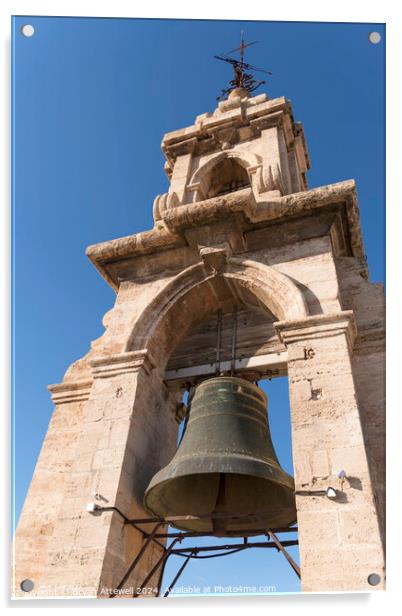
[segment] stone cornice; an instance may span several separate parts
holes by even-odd
[[[360,223],[360,217],[357,203],[356,186],[354,180],[348,180],[341,182],[332,184],[297,193],[294,193],[270,200],[269,202],[259,203],[258,208],[253,217],[253,222],[263,222],[296,215],[303,212],[326,207],[326,206],[338,203],[344,203],[346,207],[346,213],[348,224],[349,237],[348,237],[353,255],[365,260],[365,256]]]
[[[348,225],[348,241],[353,255],[365,261],[354,180],[350,180],[309,190],[273,198],[268,201],[256,202],[251,189],[244,189],[225,195],[199,202],[167,209],[162,224],[149,231],[90,246],[86,249],[86,254],[101,274],[113,288],[118,289],[119,280],[110,274],[107,265],[110,263],[187,245],[184,232],[190,228],[227,220],[228,216],[237,216],[244,221],[245,230],[250,230],[250,225],[275,222],[289,218],[337,204],[345,206]]]
[[[206,225],[217,222],[231,215],[242,214],[251,221],[253,215],[253,211],[257,206],[251,188],[246,188],[235,192],[190,204],[184,205],[169,209],[164,213],[163,220],[167,228],[173,233],[179,234],[187,229],[195,226]]]
[[[296,137],[301,136],[307,163],[309,167],[307,149],[305,143],[301,124],[294,122],[292,114],[291,103],[284,96],[269,100],[266,94],[263,93],[253,97],[236,97],[220,102],[218,106],[213,112],[209,112],[199,115],[193,125],[164,134],[161,146],[169,165],[172,166],[177,156],[191,152],[196,155],[198,150],[205,152],[215,148],[215,140],[217,133],[222,130],[234,129],[235,131],[246,126],[250,126],[256,136],[265,128],[278,125],[283,125],[285,139],[288,147],[292,146]]]
[[[350,350],[354,349],[353,348],[357,333],[353,310],[347,310],[338,313],[313,315],[302,320],[288,321],[282,321],[274,323],[274,327],[281,342],[287,346],[294,343],[342,334],[346,334]]]
[[[165,134],[162,141],[162,149],[166,150],[169,146],[183,142],[193,138],[198,138],[209,130],[221,124],[234,123],[235,120],[242,118],[242,122],[245,123],[251,119],[267,114],[285,110],[289,105],[284,96],[268,100],[266,94],[261,94],[254,97],[240,98],[236,98],[230,101],[222,101],[213,112],[207,112],[197,116],[194,124]]]
[[[151,230],[93,245],[88,246],[85,253],[107,282],[116,290],[119,288],[119,281],[111,278],[104,264],[111,261],[118,261],[130,257],[137,256],[180,246],[186,245],[186,241],[181,237],[171,232],[165,227],[156,227]]]
[[[92,379],[86,379],[77,381],[65,382],[49,385],[48,389],[51,393],[52,400],[55,405],[70,403],[80,402],[88,400],[93,381]]]
[[[95,378],[107,378],[122,374],[139,372],[138,371],[143,368],[148,375],[155,366],[155,362],[152,359],[147,349],[143,349],[137,351],[129,352],[125,352],[118,354],[95,358],[90,362],[94,379]]]
[[[93,378],[74,381],[67,381],[56,384],[50,384],[47,389],[51,392],[52,400],[55,405],[87,401],[90,395],[93,379],[111,377],[122,374],[139,372],[139,370],[144,369],[148,375],[156,365],[145,348],[138,351],[130,352],[95,358],[90,363],[92,368]]]

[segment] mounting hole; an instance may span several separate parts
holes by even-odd
[[[34,35],[35,31],[34,27],[30,24],[26,24],[21,27],[21,33],[26,37],[31,37]]]
[[[375,32],[371,32],[368,37],[370,42],[373,44],[377,44],[380,43],[381,39],[381,36],[379,32],[373,31]]]
[[[34,584],[32,580],[28,579],[24,579],[20,584],[20,586],[21,590],[25,592],[29,592],[33,590],[34,586]]]
[[[369,575],[367,579],[368,582],[371,586],[375,586],[379,584],[381,580],[381,578],[378,574],[374,573],[373,573]]]

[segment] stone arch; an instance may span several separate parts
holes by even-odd
[[[217,310],[219,302],[212,289],[211,282],[216,276],[228,279],[233,283],[246,287],[280,321],[306,318],[308,312],[303,294],[295,284],[287,276],[268,266],[254,261],[232,256],[222,272],[208,271],[202,263],[190,266],[167,284],[148,305],[136,322],[126,345],[126,351],[147,349],[151,356],[158,359],[158,367],[163,370],[170,355],[180,340],[193,324],[203,320],[208,313]]]
[[[206,196],[208,199],[241,189],[243,188],[250,187],[250,178],[246,168],[239,164],[236,158],[230,157],[226,157],[214,166],[208,178],[208,191]]]
[[[202,200],[208,198],[209,185],[214,169],[226,160],[232,161],[241,167],[246,170],[249,179],[250,187],[261,183],[262,179],[262,162],[261,157],[253,153],[241,150],[225,150],[214,155],[196,170],[192,176],[188,185],[188,189],[196,193],[196,200]]]

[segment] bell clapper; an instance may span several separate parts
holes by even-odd
[[[213,530],[213,534],[217,536],[225,536],[228,524],[227,520],[221,517],[214,517],[214,513],[226,513],[226,473],[219,473],[219,483],[217,497],[214,509],[211,514],[212,524]]]

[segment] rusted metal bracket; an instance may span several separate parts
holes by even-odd
[[[296,563],[290,555],[286,550],[284,546],[289,544],[289,542],[285,542],[281,543],[277,537],[272,531],[268,531],[268,534],[272,540],[275,544],[278,550],[282,552],[288,562],[299,578],[300,580],[301,576],[300,567]]]
[[[150,544],[154,543],[162,549],[162,554],[142,582],[133,593],[133,599],[141,595],[141,588],[145,588],[157,571],[161,568],[157,589],[160,597],[163,573],[168,559],[171,555],[184,557],[185,561],[180,567],[172,582],[167,588],[163,596],[167,597],[170,593],[172,588],[182,574],[185,568],[191,559],[204,558],[212,558],[227,555],[254,548],[273,548],[281,551],[296,574],[300,579],[300,568],[289,554],[285,548],[298,545],[298,539],[279,541],[277,533],[294,533],[298,531],[297,527],[285,527],[273,529],[240,529],[226,533],[228,537],[243,538],[243,543],[230,543],[223,545],[207,545],[175,548],[176,544],[187,538],[197,537],[214,536],[211,532],[192,531],[180,532],[158,532],[162,526],[177,522],[188,520],[198,520],[210,518],[210,514],[197,516],[189,515],[181,515],[165,517],[150,516],[145,518],[129,519],[117,507],[98,507],[96,511],[99,515],[103,511],[115,511],[121,515],[125,524],[133,527],[143,535],[144,539],[143,544],[116,588],[115,592],[108,597],[115,598],[134,571]],[[252,513],[215,513],[214,517],[239,520],[240,525],[242,520],[249,519],[257,520],[265,514],[259,511]],[[259,542],[250,542],[248,538],[257,534],[265,535],[269,541]],[[174,539],[167,548],[158,539]],[[153,524],[152,531],[145,530],[140,526]]]
[[[132,562],[130,566],[120,582],[117,586],[115,590],[120,590],[134,570],[136,566],[144,554],[147,548],[153,539],[157,531],[163,524],[162,522],[158,522],[154,527],[150,534],[149,534],[137,555]],[[114,598],[117,596],[117,592],[109,595],[109,598]]]

